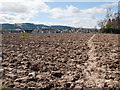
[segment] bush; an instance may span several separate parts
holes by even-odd
[[[102,28],[100,31],[100,33],[111,33],[116,34],[120,34],[120,30],[119,29],[107,28]]]

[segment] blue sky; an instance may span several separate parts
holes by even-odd
[[[98,0],[93,2],[93,0],[88,0],[92,2],[88,2],[87,0],[74,0],[74,2],[72,1],[64,0],[64,2],[63,2],[59,0],[22,0],[18,1],[16,0],[16,3],[14,0],[10,2],[6,1],[7,2],[1,2],[0,0],[0,23],[23,23],[27,22],[39,24],[54,25],[65,25],[77,27],[88,27],[92,28],[96,26],[98,21],[105,18],[107,8],[111,8],[113,13],[118,11],[118,7],[116,1],[118,0],[104,0],[101,2]],[[107,2],[110,1],[112,2]],[[18,3],[19,1],[19,5]]]

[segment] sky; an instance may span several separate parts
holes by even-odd
[[[0,23],[33,23],[37,24],[54,25],[65,25],[75,27],[81,27],[94,28],[95,26],[98,27],[97,25],[98,21],[102,20],[105,18],[106,14],[106,10],[109,8],[111,8],[112,12],[114,13],[118,11],[118,0],[0,0]]]

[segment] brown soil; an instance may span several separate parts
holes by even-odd
[[[81,88],[119,88],[119,79],[120,81],[119,74],[120,76],[119,67],[119,62],[118,53],[120,52],[118,49],[118,35],[110,34],[95,34],[97,35],[89,34],[3,34],[3,39],[2,43],[3,43],[2,55],[3,59],[2,58],[3,75],[2,77],[3,81],[3,85],[6,85],[14,88],[29,89],[45,89],[66,88],[70,89]]]

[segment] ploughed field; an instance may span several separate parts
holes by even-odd
[[[118,48],[119,48],[119,44],[118,35],[110,34],[95,34],[97,35],[89,34],[3,34],[3,38],[2,43],[3,46],[2,51],[2,66],[3,70],[2,75],[3,73],[2,80],[3,86],[14,87],[12,88],[31,89],[44,89],[65,88],[71,89],[78,88],[119,88],[119,79],[120,81],[119,74],[120,76],[119,67],[119,62],[118,53],[120,52]]]

